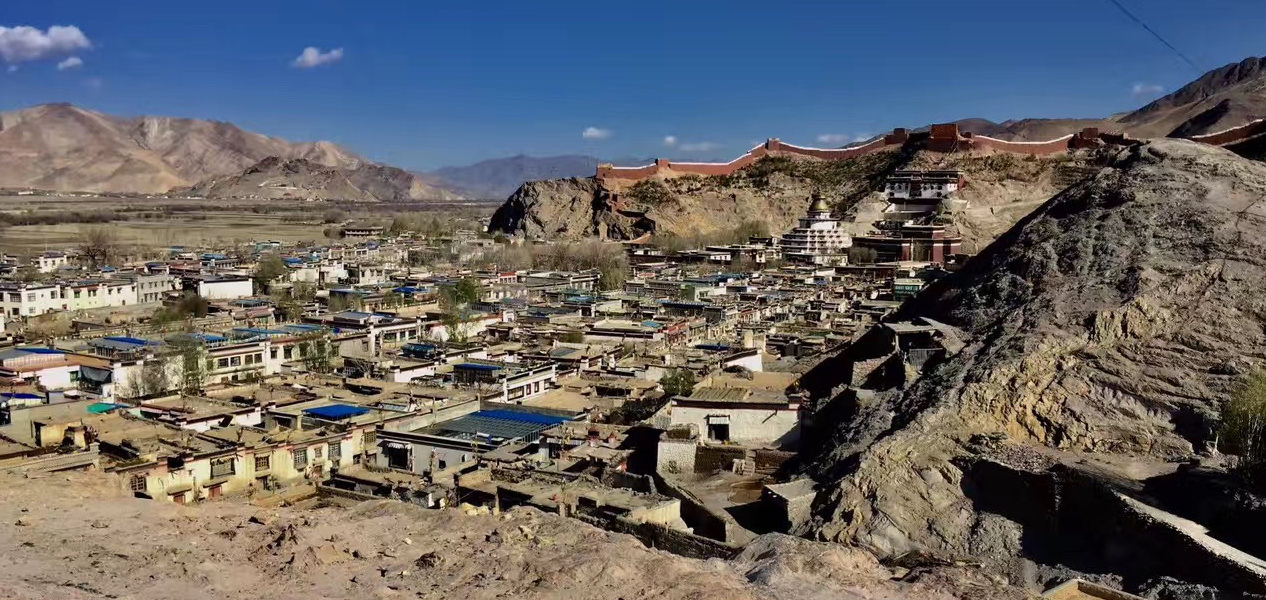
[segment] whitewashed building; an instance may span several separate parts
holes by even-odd
[[[801,218],[798,226],[782,236],[780,244],[785,258],[790,261],[814,264],[842,264],[847,262],[847,250],[851,245],[851,237],[841,225],[840,221],[832,216],[830,208],[822,198],[815,193],[812,199],[807,215]]]

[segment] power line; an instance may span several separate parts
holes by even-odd
[[[1181,51],[1160,34],[1126,8],[1119,0],[1107,0],[1114,5],[1124,14],[1140,26],[1173,52],[1181,59],[1194,69],[1198,73],[1202,74],[1206,71],[1199,66],[1190,58]]]

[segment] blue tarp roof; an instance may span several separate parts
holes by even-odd
[[[696,344],[695,348],[707,350],[728,350],[729,346],[726,344],[717,344],[706,343],[702,344]]]
[[[486,371],[501,370],[501,366],[476,363],[460,363],[453,365],[455,368],[460,368],[465,369]]]
[[[26,400],[42,399],[43,396],[31,393],[0,393],[0,398],[17,399],[28,399]]]
[[[326,419],[337,420],[344,419],[369,413],[370,409],[360,406],[341,404],[333,404],[304,410],[303,412],[307,414]]]

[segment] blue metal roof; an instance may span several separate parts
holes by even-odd
[[[0,398],[34,400],[39,399],[43,399],[43,396],[31,393],[7,393],[0,393]]]
[[[481,410],[472,414],[472,416],[498,419],[530,423],[541,425],[554,425],[571,420],[566,417],[561,417],[532,413],[521,412],[506,410]]]
[[[65,354],[65,351],[46,347],[23,346],[16,348],[16,350],[27,353],[36,354]]]
[[[453,365],[455,369],[457,368],[474,370],[487,371],[502,370],[501,366],[476,363],[460,363]]]
[[[119,336],[107,336],[102,339],[110,341],[126,344],[141,346],[158,345],[160,342],[151,341],[133,337]]]
[[[310,415],[331,420],[340,420],[369,413],[370,409],[360,406],[341,404],[333,404],[304,410],[303,412]]]

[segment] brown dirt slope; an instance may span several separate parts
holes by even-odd
[[[37,479],[6,477],[0,480],[0,550],[6,558],[6,575],[0,582],[0,598],[79,600],[106,598],[220,600],[343,598],[454,598],[627,599],[644,598],[740,600],[781,597],[866,600],[1019,599],[1026,595],[996,583],[978,571],[962,568],[923,569],[904,584],[888,580],[892,574],[863,551],[768,535],[734,561],[698,561],[647,548],[629,536],[605,532],[573,520],[521,509],[502,516],[467,516],[456,510],[430,511],[395,501],[373,501],[350,507],[261,509],[229,500],[187,507],[125,497],[97,475],[55,476]]]
[[[1087,456],[1131,456],[1144,463],[1186,459],[1212,444],[1220,402],[1253,364],[1266,359],[1266,304],[1261,293],[1266,275],[1266,166],[1217,148],[1176,140],[1159,140],[1116,152],[1098,173],[1054,197],[997,240],[962,271],[930,288],[903,309],[904,317],[926,316],[960,327],[971,337],[966,347],[905,388],[858,400],[815,462],[813,472],[828,485],[817,501],[817,520],[806,529],[827,539],[855,542],[889,555],[917,548],[978,558],[1003,568],[1020,569],[1015,560],[1033,549],[1027,529],[988,510],[989,500],[963,469],[973,435],[1003,436],[1015,445],[1050,452],[1083,452]],[[1093,569],[1109,568],[1111,552],[1088,561]]]

